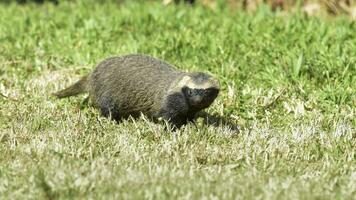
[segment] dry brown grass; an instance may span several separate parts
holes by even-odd
[[[232,9],[242,9],[250,11],[255,11],[260,4],[266,4],[270,6],[272,10],[278,10],[292,12],[300,8],[304,12],[309,15],[338,15],[342,14],[350,16],[351,19],[356,20],[356,0],[299,0],[301,1],[295,0],[226,0],[226,3],[229,4]],[[200,3],[207,6],[214,9],[217,5],[217,0],[197,0],[196,2]],[[175,1],[173,0],[164,0],[164,4],[168,4]]]

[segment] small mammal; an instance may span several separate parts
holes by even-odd
[[[202,72],[189,73],[177,70],[171,65],[161,60],[146,55],[136,54],[108,58],[98,64],[93,72],[67,88],[53,94],[59,98],[73,96],[85,92],[89,92],[89,99],[92,104],[99,109],[102,115],[118,121],[129,116],[138,117],[141,113],[154,120],[165,119],[174,126],[178,128],[189,121],[193,120],[195,114],[205,108],[211,105],[219,93],[219,83],[211,76]]]

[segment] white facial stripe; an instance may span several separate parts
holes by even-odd
[[[187,85],[189,88],[194,89],[205,89],[212,88],[212,86],[211,82],[205,82],[204,84],[198,85],[195,84],[191,82],[190,81]]]
[[[183,77],[178,83],[177,88],[190,87],[188,88],[195,89],[202,89],[215,88],[219,89],[219,84],[217,82],[209,80],[202,84],[198,85],[194,83],[191,79],[193,79],[189,76],[183,76]]]
[[[178,86],[178,88],[184,88],[182,87],[187,86],[190,81],[191,78],[188,76],[183,76],[183,78],[179,81]]]
[[[219,85],[218,82],[212,79],[210,79],[201,84],[196,84],[190,80],[187,84],[186,86],[192,89],[205,89],[214,88],[219,89]]]

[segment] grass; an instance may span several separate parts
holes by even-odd
[[[261,6],[253,13],[232,11],[222,6],[213,11],[198,5],[193,7],[181,5],[164,7],[161,3],[127,3],[119,5],[111,3],[61,2],[57,7],[51,4],[35,5],[0,4],[0,199],[221,199],[356,199],[356,142],[355,123],[356,24],[342,16],[332,19],[308,17],[298,13],[283,15],[271,12],[267,7]],[[240,126],[240,131],[233,130],[226,124],[204,124],[202,119],[197,119],[197,127],[189,125],[176,132],[167,131],[163,125],[154,124],[144,119],[128,120],[118,124],[99,116],[98,110],[82,105],[84,95],[58,101],[49,94],[65,87],[93,69],[96,63],[109,56],[126,54],[135,52],[149,54],[163,59],[183,70],[209,72],[220,80],[222,87],[221,95],[207,112]]]

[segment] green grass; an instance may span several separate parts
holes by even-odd
[[[79,1],[75,3],[63,2],[57,6],[51,4],[35,5],[0,4],[0,162],[0,199],[177,199],[356,199],[356,123],[355,119],[356,24],[341,16],[333,19],[311,18],[298,14],[279,15],[262,6],[254,13],[232,11],[222,6],[212,10],[199,6],[191,7],[182,5],[165,7],[158,3],[97,4]],[[172,63],[182,70],[210,72],[220,80],[222,87],[221,95],[206,112],[240,126],[241,131],[231,130],[229,124],[204,124],[202,119],[198,119],[197,126],[189,125],[176,132],[170,132],[162,126],[143,119],[123,121],[120,125],[99,116],[98,111],[82,104],[85,95],[62,100],[51,97],[50,93],[63,88],[90,71],[99,62],[109,56],[128,54],[137,52],[153,55]]]

